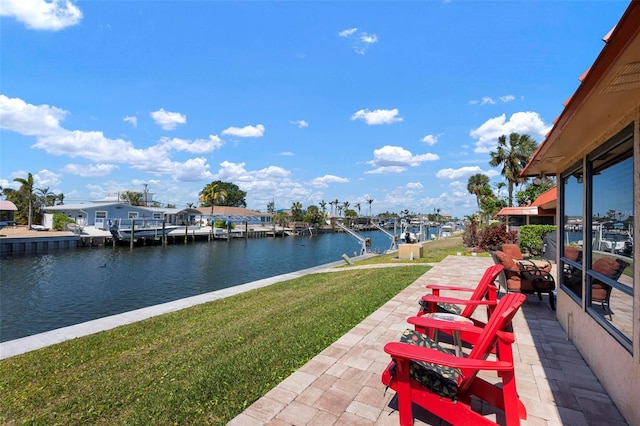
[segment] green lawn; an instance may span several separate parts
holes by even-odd
[[[225,424],[252,403],[427,271],[429,267],[425,265],[377,269],[355,270],[310,275],[231,297],[52,346],[0,361],[0,424],[64,425],[109,424]]]

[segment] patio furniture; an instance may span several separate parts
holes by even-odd
[[[475,288],[456,286],[450,286],[431,284],[426,285],[426,288],[431,290],[432,294],[423,296],[419,302],[420,306],[417,316],[421,316],[438,312],[448,314],[457,315],[471,320],[474,325],[478,327],[484,327],[486,324],[472,317],[477,307],[483,304],[487,309],[487,317],[490,317],[492,311],[496,303],[498,290],[495,281],[504,268],[502,265],[492,265],[486,269],[478,284]],[[463,292],[471,292],[469,299],[462,300],[457,298],[446,297],[440,296],[440,290],[445,290]],[[477,334],[460,333],[461,340],[467,342],[471,340],[472,344]],[[424,328],[417,327],[416,329],[423,333],[428,333]],[[436,337],[433,333],[429,333],[432,338]],[[465,308],[460,308],[461,304]]]
[[[546,261],[538,261],[523,259],[515,259],[505,252],[498,250],[488,250],[495,263],[503,265],[504,269],[499,276],[499,280],[502,287],[508,292],[516,291],[527,294],[537,294],[539,299],[542,300],[542,293],[547,293],[549,297],[549,303],[552,310],[555,310],[555,281],[551,273],[551,264]]]
[[[427,328],[435,327],[449,331],[462,330],[479,334],[475,344],[467,357],[458,357],[423,334],[411,329],[405,331],[400,342],[387,343],[383,349],[392,356],[392,360],[383,373],[381,382],[397,392],[400,425],[413,425],[412,403],[415,403],[451,424],[496,424],[472,408],[472,397],[478,398],[503,411],[507,426],[520,424],[520,419],[526,419],[526,410],[517,393],[512,346],[516,337],[507,331],[515,314],[526,298],[524,294],[512,293],[502,297],[484,328],[453,321],[443,321],[422,317],[411,317],[407,322]],[[480,371],[496,371],[502,383],[494,384],[477,376]],[[486,360],[492,352],[498,353],[497,360]]]
[[[623,273],[623,271],[631,264],[620,259],[614,259],[607,257],[603,257],[598,259],[593,263],[592,268],[593,271],[600,273],[611,279],[617,281]],[[598,302],[600,303],[605,314],[609,316],[610,321],[612,321],[612,311],[610,307],[610,299],[612,288],[610,285],[596,278],[593,278],[591,296],[592,302]]]

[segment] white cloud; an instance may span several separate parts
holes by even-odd
[[[360,35],[360,39],[363,43],[368,44],[372,44],[377,42],[377,36],[374,34],[370,35],[366,33],[361,33]]]
[[[266,208],[268,202],[275,200],[277,208],[289,208],[293,202],[300,202],[304,205],[317,202],[322,195],[310,189],[308,185],[293,181],[290,177],[291,172],[281,167],[271,166],[257,170],[247,170],[244,163],[233,163],[225,161],[220,164],[221,168],[216,175],[216,179],[233,182],[238,185],[240,189],[247,192],[247,204],[256,208]]]
[[[222,146],[223,144],[222,140],[216,135],[210,135],[208,139],[197,139],[193,141],[177,138],[169,138],[165,137],[161,138],[158,148],[166,150],[184,151],[196,154],[209,153]]]
[[[479,100],[473,100],[469,101],[469,104],[475,105],[480,104],[481,106],[484,105],[492,105],[497,104],[497,101],[493,98],[488,96],[484,96]],[[502,103],[507,103],[511,102],[515,100],[515,96],[511,95],[503,95],[505,96],[501,96],[497,99]]]
[[[111,164],[101,163],[99,164],[91,164],[87,165],[75,164],[68,164],[63,167],[62,170],[65,173],[85,177],[107,176],[118,166]]]
[[[125,116],[123,119],[123,121],[130,123],[133,127],[137,127],[137,117],[133,116]]]
[[[265,131],[265,127],[261,124],[257,124],[259,125],[253,126],[248,125],[242,128],[234,127],[230,127],[221,132],[224,135],[230,135],[240,137],[262,137]]]
[[[534,139],[543,139],[546,134],[550,130],[551,126],[545,124],[537,112],[518,112],[511,115],[510,119],[507,121],[505,114],[488,120],[477,128],[470,131],[470,137],[477,139],[476,147],[473,152],[480,153],[488,153],[494,150],[497,146],[497,141],[500,136],[514,133],[530,135]]]
[[[150,115],[154,120],[162,129],[167,130],[174,130],[178,124],[186,124],[186,115],[179,113],[166,111],[162,108],[159,110],[150,113]]]
[[[423,187],[422,183],[418,182],[411,182],[406,185],[406,187],[409,189],[419,190],[423,189]]]
[[[212,174],[209,170],[209,166],[205,158],[193,158],[181,163],[172,163],[172,169],[171,174],[178,180],[187,182],[213,178]]]
[[[424,162],[437,160],[440,158],[435,154],[429,154],[414,155],[409,151],[397,146],[385,146],[381,148],[373,151],[374,159],[366,163],[375,167],[375,169],[364,173],[371,174],[395,174],[403,172],[409,167],[415,167]]]
[[[17,98],[9,98],[4,95],[0,95],[0,128],[29,136],[40,135],[52,135],[64,131],[60,126],[60,121],[64,119],[68,112],[56,107],[53,107],[45,104],[36,106],[37,105],[28,104],[21,99]]]
[[[31,105],[17,98],[11,99],[0,94],[0,128],[36,138],[34,148],[41,149],[50,154],[84,159],[99,164],[126,164],[132,168],[156,174],[168,174],[179,180],[209,179],[211,175],[206,159],[196,158],[178,162],[171,159],[170,154],[174,151],[184,151],[194,153],[209,152],[222,144],[218,136],[211,136],[207,139],[188,141],[177,139],[162,139],[158,145],[142,149],[136,148],[132,142],[121,139],[110,139],[100,131],[90,131],[68,130],[60,127],[60,121],[67,113],[61,109],[45,105]],[[70,166],[69,171],[78,170],[76,166]]]
[[[341,37],[345,38],[350,36],[357,32],[357,28],[349,28],[351,29],[346,29],[338,33],[338,36]]]
[[[328,183],[348,183],[350,179],[340,177],[333,175],[323,175],[325,176],[315,178],[309,183],[316,188],[324,188],[329,186]]]
[[[388,110],[378,109],[373,111],[367,110],[360,110],[352,115],[351,120],[355,120],[360,119],[364,120],[369,125],[391,124],[397,122],[402,122],[404,118],[398,117],[399,111],[398,109],[394,109]]]
[[[421,141],[431,146],[432,145],[434,145],[438,140],[438,136],[430,134],[428,134],[421,139]]]
[[[46,169],[44,169],[32,174],[34,184],[34,188],[49,188],[50,190],[54,187],[60,184],[60,179],[61,175]],[[16,170],[10,174],[12,179],[19,178],[27,178],[29,172],[22,170]],[[21,184],[16,182],[12,180],[10,184],[6,186],[16,189],[19,188]]]
[[[82,11],[70,0],[0,0],[0,16],[15,17],[17,21],[23,23],[27,28],[37,30],[47,30],[56,31],[78,24],[82,18]]]
[[[338,36],[342,38],[346,38],[352,40],[353,44],[353,48],[355,52],[361,55],[364,55],[370,46],[378,42],[378,36],[375,34],[370,34],[366,32],[358,32],[358,28],[350,28],[339,32]]]
[[[278,155],[285,156],[292,156],[296,155],[294,153],[289,151],[284,151],[286,152],[282,152]]]
[[[490,169],[486,171],[482,170],[479,166],[466,166],[458,169],[448,168],[439,170],[436,174],[436,177],[440,179],[449,179],[454,180],[466,178],[479,173],[487,175],[489,177],[493,177],[499,175],[497,171]]]
[[[297,125],[298,128],[305,128],[309,126],[308,122],[307,122],[304,120],[295,120],[297,121],[292,121],[289,123],[296,125]]]

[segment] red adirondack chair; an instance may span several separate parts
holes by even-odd
[[[456,286],[446,286],[434,284],[430,284],[425,287],[432,290],[432,294],[423,296],[420,301],[420,309],[416,316],[422,316],[428,313],[442,312],[461,316],[470,319],[477,327],[484,327],[485,323],[471,317],[478,306],[483,305],[487,307],[487,317],[490,317],[497,300],[498,288],[494,283],[504,268],[502,265],[492,265],[486,269],[481,279],[476,287],[472,288]],[[440,296],[441,290],[447,290],[467,292],[473,292],[468,300]],[[473,342],[478,334],[462,332],[460,334],[462,340],[468,342]],[[416,325],[416,330],[424,333],[428,332],[422,327]],[[465,306],[460,309],[460,305]],[[433,337],[432,332],[429,336]]]
[[[474,332],[478,334],[475,345],[467,357],[458,357],[434,342],[425,335],[411,329],[406,330],[400,342],[387,343],[383,349],[392,356],[392,361],[382,374],[382,382],[397,392],[400,426],[413,425],[412,403],[416,403],[442,419],[454,425],[496,424],[471,408],[472,395],[503,411],[507,426],[518,425],[521,419],[526,419],[526,409],[517,394],[514,364],[511,346],[516,337],[507,331],[515,314],[527,297],[520,293],[511,293],[502,297],[484,328],[461,323],[441,321],[423,317],[411,317],[408,322],[425,327]],[[483,370],[496,371],[502,383],[497,385],[477,377],[478,372]],[[497,360],[486,360],[496,345]]]

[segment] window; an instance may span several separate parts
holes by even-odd
[[[162,215],[163,217],[162,213],[153,213],[153,219],[156,220],[161,220],[163,219]]]
[[[633,257],[634,247],[632,241],[634,210],[633,173],[633,136],[632,127],[628,127],[601,149],[588,156],[588,166],[591,185],[589,204],[590,208],[589,214],[591,235],[586,273],[587,290],[590,297],[587,304],[587,310],[607,327],[624,336],[622,340],[630,344],[632,340],[634,283],[633,278]]]
[[[559,270],[564,271],[560,277],[561,286],[578,301],[582,298],[583,248],[584,244],[583,233],[584,208],[583,195],[583,181],[584,175],[582,166],[578,165],[565,174],[561,180],[562,201],[561,212],[563,219],[562,238],[557,245],[560,252],[560,261]]]
[[[562,238],[557,241],[560,252],[559,276],[560,285],[586,312],[607,330],[630,353],[633,349],[634,299],[633,256],[635,248],[633,243],[634,209],[634,168],[633,123],[603,145],[591,153],[580,163],[562,173],[559,187],[560,195],[560,213],[564,223],[560,230]]]
[[[128,212],[128,219],[134,219],[138,218],[138,212]]]

